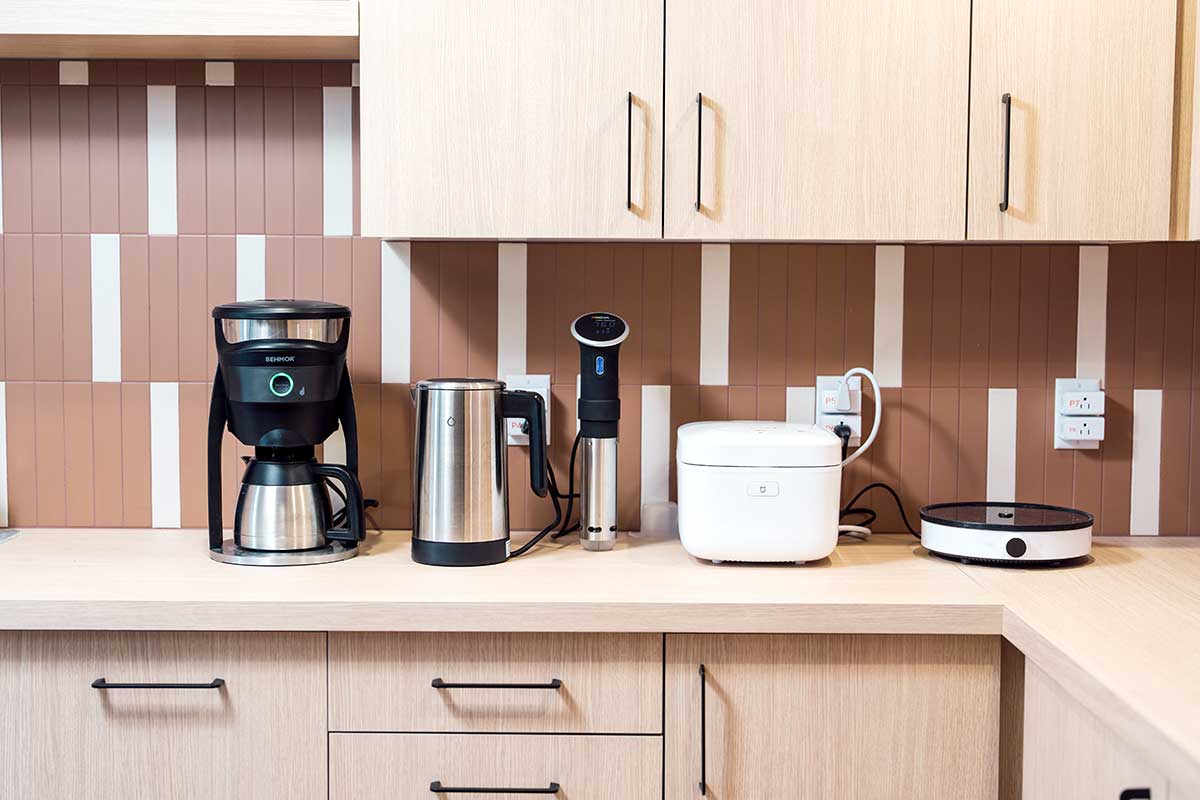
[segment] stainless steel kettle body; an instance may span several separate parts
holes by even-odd
[[[438,379],[418,382],[412,393],[415,406],[413,494],[413,559],[421,563],[452,566],[469,566],[502,562],[508,557],[509,547],[506,418],[523,418],[529,423],[531,487],[540,497],[546,494],[545,408],[540,394],[506,390],[500,381],[480,379]]]

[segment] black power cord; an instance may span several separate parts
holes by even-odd
[[[547,535],[562,523],[565,524],[560,503],[561,494],[559,493],[554,472],[549,460],[547,460],[547,475],[549,492],[555,511],[555,517],[553,521],[527,542],[516,550],[509,553],[509,558],[515,558],[524,554],[541,541]]]
[[[567,503],[566,513],[562,520],[562,528],[553,534],[552,538],[556,540],[580,529],[581,522],[577,521],[573,524],[569,524],[573,511],[574,500],[580,496],[575,490],[575,467],[577,452],[581,436],[577,433],[571,449],[568,470],[568,493],[564,496],[560,495],[560,499],[565,499]]]
[[[897,492],[888,484],[881,482],[874,482],[859,490],[840,512],[841,516],[852,514],[870,514],[872,522],[875,518],[875,511],[869,508],[856,508],[855,503],[868,492],[875,489],[883,489],[891,496],[895,503],[907,532],[919,539],[920,535],[912,526],[908,519],[902,502]]]

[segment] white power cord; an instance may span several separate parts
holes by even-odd
[[[875,440],[880,426],[882,410],[882,397],[879,385],[873,373],[866,368],[856,367],[847,371],[843,377],[839,389],[838,408],[849,412],[851,406],[849,392],[849,382],[852,377],[857,376],[865,377],[873,388],[875,402],[875,409],[873,422],[869,435],[856,451],[850,455],[840,464],[844,468],[865,453]],[[838,525],[838,532],[864,541],[870,538],[871,532],[868,527],[856,525]]]

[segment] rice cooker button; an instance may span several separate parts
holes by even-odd
[[[767,497],[774,497],[779,495],[779,483],[772,481],[762,481],[760,482],[751,482],[747,484],[747,493],[750,496]]]

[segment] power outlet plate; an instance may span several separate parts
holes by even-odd
[[[550,375],[508,375],[503,378],[507,389],[512,389],[536,392],[542,396],[546,411],[545,429],[546,445],[550,445],[552,425],[551,424]],[[507,444],[511,445],[528,446],[530,437],[523,431],[523,420],[517,419],[506,419]]]
[[[853,432],[849,440],[849,447],[857,447],[861,445],[862,422],[861,410],[862,396],[862,380],[860,376],[852,376],[848,382],[850,405],[850,410],[837,409],[837,399],[843,376],[836,376],[820,376],[816,377],[814,419],[817,425],[831,431],[840,423],[844,423],[850,427]]]
[[[1103,438],[1103,415],[1070,415],[1062,413],[1063,395],[1069,393],[1101,393],[1100,379],[1078,378],[1057,378],[1055,382],[1055,398],[1054,402],[1055,424],[1054,449],[1096,450],[1100,448],[1100,440],[1084,440],[1064,439],[1058,435],[1065,422],[1078,423],[1091,419],[1099,420],[1099,435]],[[1103,407],[1101,399],[1100,407]]]

